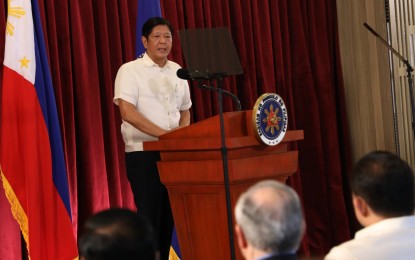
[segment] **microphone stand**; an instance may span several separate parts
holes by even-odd
[[[201,88],[217,92],[222,91],[222,93],[227,95],[231,97],[237,106],[238,111],[240,111],[242,110],[241,103],[238,97],[234,94],[224,89],[219,90],[219,89],[214,87],[203,84],[199,82],[199,83],[198,87]]]
[[[412,116],[412,128],[415,139],[415,105],[413,89],[413,80],[412,73],[414,70],[407,59],[406,59],[397,51],[385,40],[372,28],[366,23],[364,23],[364,26],[382,42],[389,50],[393,53],[405,64],[407,73],[409,91],[410,93],[410,100]]]
[[[217,82],[217,88],[214,90],[218,92],[218,101],[220,122],[221,140],[221,150],[224,178],[225,189],[226,207],[227,213],[228,231],[230,246],[231,260],[235,260],[236,258],[235,252],[234,237],[233,225],[232,212],[231,200],[230,191],[229,174],[228,165],[228,159],[226,143],[225,130],[223,114],[223,103],[222,105],[223,98],[223,94],[224,90],[222,89],[223,77],[224,75],[221,73],[214,76],[211,80],[211,85],[215,79]],[[202,87],[203,85],[201,80],[198,81],[198,86]],[[212,90],[215,88],[208,88]]]

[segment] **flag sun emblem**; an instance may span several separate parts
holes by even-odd
[[[280,96],[276,94],[271,93],[267,93],[259,97],[255,104],[252,115],[254,129],[258,139],[267,145],[274,146],[281,142],[287,130],[287,121],[288,123],[287,111],[284,102]]]

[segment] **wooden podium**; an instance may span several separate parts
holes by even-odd
[[[219,115],[161,136],[159,141],[149,142],[144,142],[144,150],[160,150],[161,161],[157,163],[161,180],[168,190],[181,252],[183,260],[224,259],[231,259],[228,231],[223,165],[221,151],[221,136]],[[288,151],[288,142],[304,139],[303,130],[288,131],[280,144],[276,146],[267,146],[258,141],[255,136],[252,124],[252,111],[242,111],[224,113],[225,136],[228,153],[228,168],[232,211],[240,194],[256,182],[266,179],[273,179],[283,182],[291,175],[297,171],[298,157],[298,151]],[[236,259],[242,259],[235,237],[235,247]]]

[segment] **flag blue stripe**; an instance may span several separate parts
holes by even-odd
[[[181,254],[180,248],[179,245],[177,236],[175,228],[173,230],[171,246],[172,246],[175,252],[179,259],[182,259]]]
[[[138,0],[138,10],[137,14],[136,33],[136,57],[137,57],[144,53],[145,50],[143,45],[141,41],[142,31],[142,27],[145,22],[146,21],[150,18],[156,16],[161,17],[161,12],[160,1],[158,0]]]
[[[41,23],[40,14],[37,1],[32,1],[32,11],[34,27],[35,48],[36,64],[35,87],[46,125],[48,130],[52,160],[52,174],[54,184],[64,204],[69,216],[72,217],[69,196],[68,184],[62,142],[59,121],[51,76],[48,61]]]

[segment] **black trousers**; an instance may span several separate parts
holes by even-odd
[[[133,193],[135,202],[138,212],[146,216],[153,226],[155,230],[158,247],[160,251],[161,260],[167,260],[169,257],[169,252],[174,224],[172,213],[167,190],[165,186],[161,183],[156,164],[160,159],[160,156],[158,152],[148,151],[140,151],[136,152],[126,153],[126,171]]]

